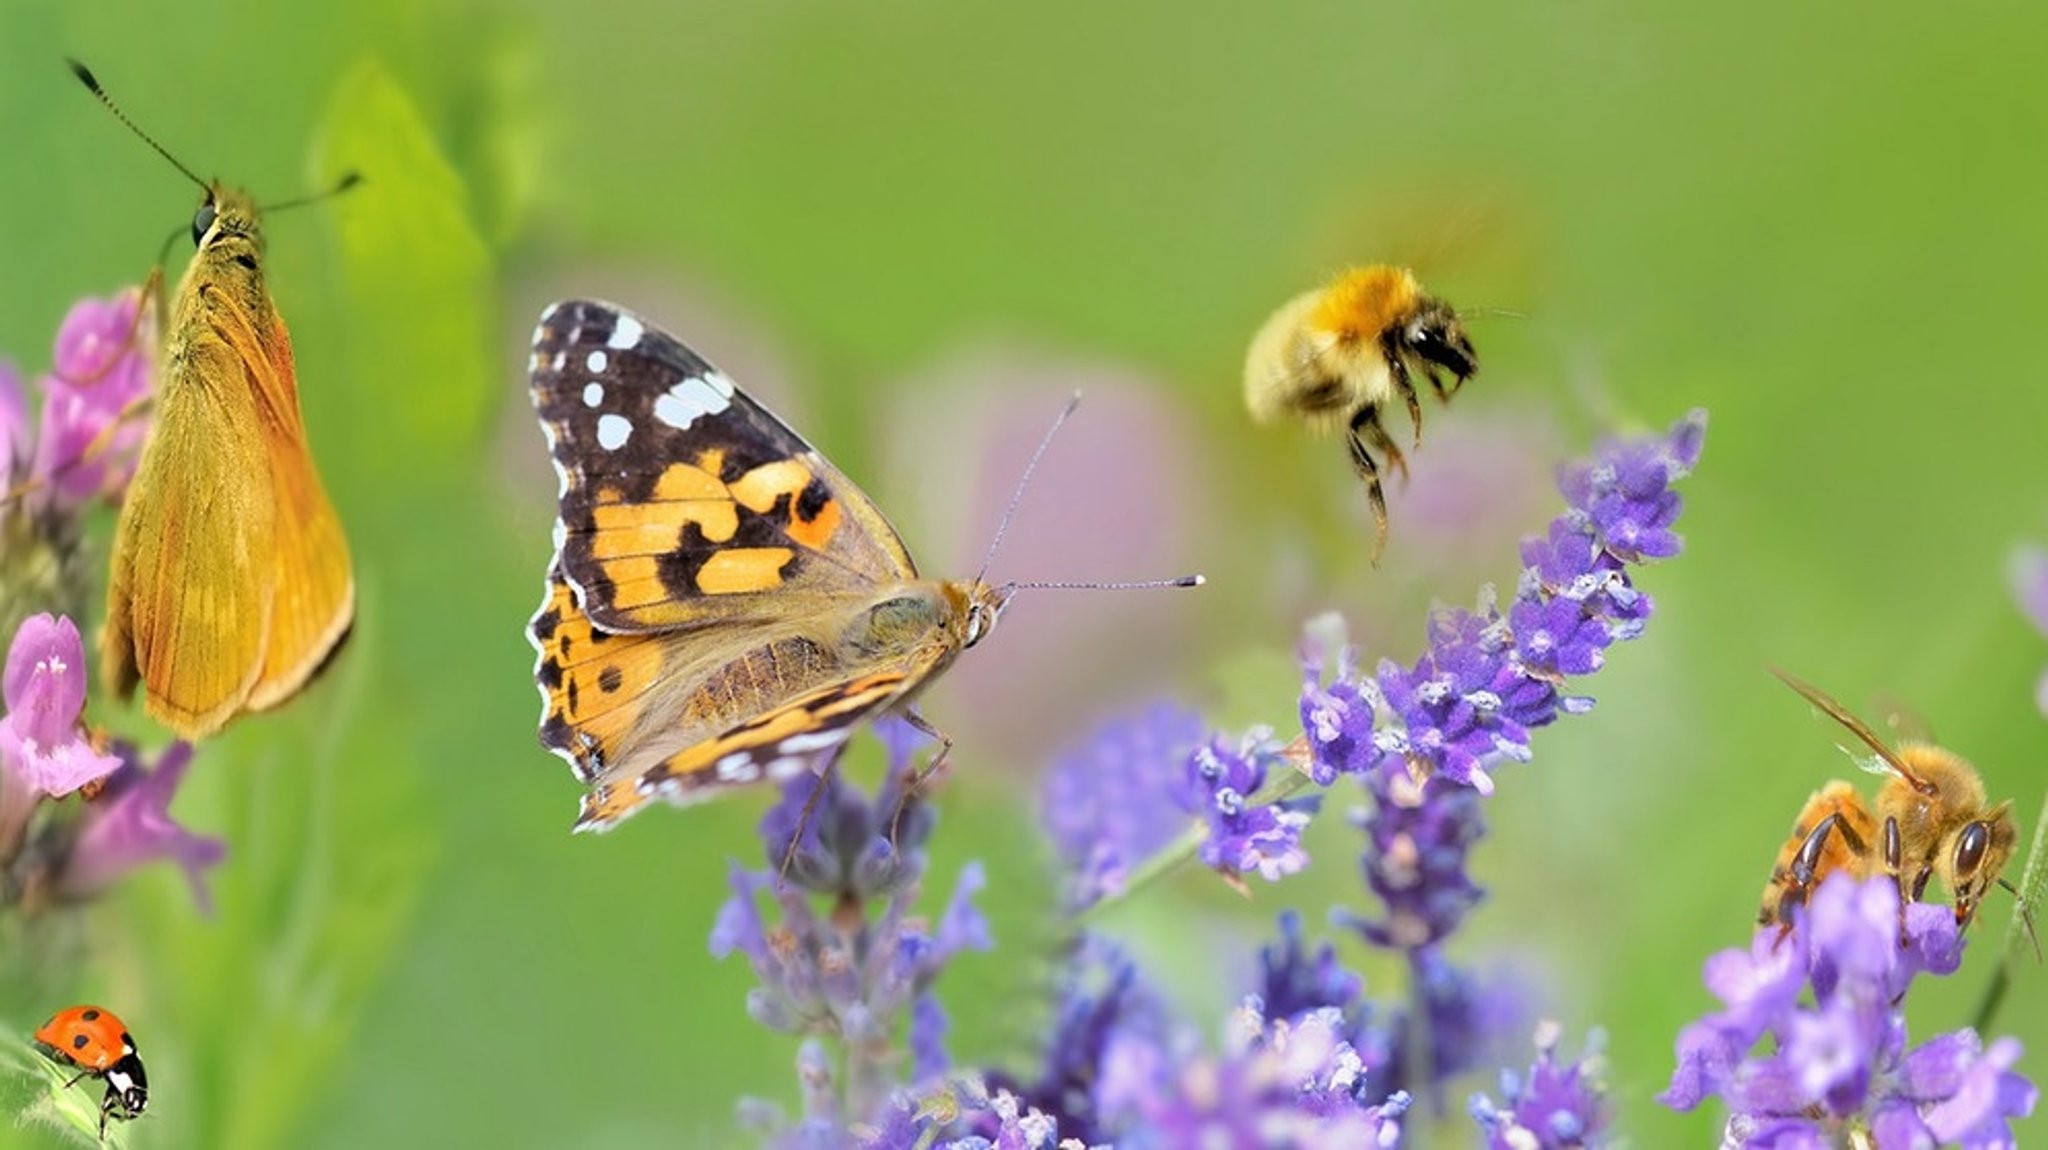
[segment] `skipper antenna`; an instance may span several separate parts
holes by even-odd
[[[358,171],[348,171],[334,185],[324,190],[274,204],[263,205],[260,210],[269,213],[314,204],[345,193],[363,182],[364,178]]]
[[[66,57],[66,63],[72,72],[119,121],[189,179],[204,189],[209,188],[209,183],[198,176],[131,120],[110,97],[90,70],[78,60]]]

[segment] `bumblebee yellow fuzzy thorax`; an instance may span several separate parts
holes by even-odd
[[[1378,339],[1384,330],[1406,321],[1416,310],[1423,291],[1415,277],[1408,270],[1387,265],[1374,265],[1344,272],[1321,293],[1307,325],[1327,337],[1345,343]]]

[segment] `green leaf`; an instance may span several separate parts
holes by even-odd
[[[468,192],[407,93],[378,63],[365,60],[344,79],[333,97],[313,155],[317,185],[330,185],[354,171],[364,182],[333,205],[343,265],[347,376],[368,386],[354,395],[353,441],[342,448],[352,456],[433,459],[480,436],[492,389],[489,361],[494,333],[488,305],[495,289],[492,254],[473,224]]]

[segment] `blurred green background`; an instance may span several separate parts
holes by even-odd
[[[766,796],[644,817],[607,838],[569,837],[576,786],[538,746],[525,622],[538,600],[555,488],[520,378],[533,317],[550,298],[594,293],[664,322],[765,397],[878,498],[931,572],[971,571],[1031,442],[1073,386],[1092,397],[1049,458],[996,574],[1023,578],[1209,574],[1200,593],[1030,598],[924,705],[958,740],[931,894],[969,857],[987,858],[1000,950],[959,959],[943,983],[961,1062],[1028,1059],[1053,931],[1029,799],[1048,756],[1121,706],[1170,690],[1230,726],[1291,719],[1300,622],[1340,608],[1371,658],[1414,656],[1425,606],[1515,578],[1514,540],[1552,514],[1548,468],[1601,433],[1712,410],[1705,463],[1686,487],[1688,553],[1643,577],[1660,606],[1646,639],[1613,652],[1594,713],[1540,733],[1533,766],[1505,769],[1474,866],[1491,890],[1458,955],[1523,971],[1571,1038],[1605,1027],[1620,1126],[1638,1146],[1708,1145],[1719,1117],[1659,1108],[1677,1029],[1708,1006],[1700,962],[1745,940],[1767,864],[1808,791],[1847,769],[1830,730],[1762,669],[1780,663],[1865,710],[1882,694],[1908,701],[2032,823],[2048,784],[2048,731],[2029,696],[2048,646],[2012,609],[2002,572],[2016,541],[2048,538],[2048,389],[2040,386],[2048,10],[2031,4],[1643,7],[1619,2],[1192,6],[1176,3],[419,4],[8,4],[0,48],[10,178],[1,181],[0,351],[34,372],[71,301],[137,281],[198,196],[64,74],[62,55],[84,58],[129,113],[189,165],[281,201],[360,167],[369,182],[339,201],[270,218],[270,285],[294,335],[307,424],[355,546],[361,610],[352,649],[314,692],[201,750],[178,816],[232,841],[215,919],[198,920],[175,874],[148,874],[82,917],[51,920],[90,958],[49,993],[104,1000],[126,1014],[152,1070],[152,1113],[126,1131],[135,1146],[729,1145],[737,1096],[794,1100],[793,1043],[746,1021],[747,971],[704,950],[730,856],[759,865],[751,830]],[[1473,320],[1485,370],[1430,427],[1381,570],[1340,447],[1246,424],[1236,392],[1243,344],[1268,309],[1348,262],[1407,261],[1454,303],[1521,313]],[[1192,871],[1109,919],[1214,1035],[1281,906],[1361,905],[1350,830],[1330,817],[1310,842],[1319,866],[1246,902]],[[1915,1035],[1963,1023],[1989,975],[2010,905],[1995,899],[1959,976],[1914,991]],[[2026,1041],[2025,1073],[2048,1075],[2048,970],[2023,966],[1999,1028]],[[6,1001],[0,1020],[26,1030],[59,1002]],[[43,1125],[0,1126],[0,1144],[61,1142]],[[44,1088],[15,1074],[0,1089],[15,1110]],[[1468,1141],[1460,1097],[1435,1146]]]

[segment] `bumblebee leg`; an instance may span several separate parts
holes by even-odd
[[[1462,378],[1454,376],[1452,385],[1447,389],[1439,372],[1435,365],[1429,363],[1423,369],[1440,401],[1447,402],[1451,396],[1462,382]]]
[[[1383,553],[1388,534],[1388,515],[1378,468],[1361,436],[1363,427],[1370,426],[1374,428],[1378,439],[1385,441],[1384,429],[1379,426],[1376,407],[1367,405],[1354,415],[1350,425],[1349,446],[1355,471],[1366,484],[1368,497],[1376,525],[1376,539],[1372,557],[1373,566],[1377,566]]]
[[[904,809],[913,797],[920,797],[928,781],[937,778],[946,767],[953,741],[948,734],[934,726],[913,707],[900,712],[905,721],[918,731],[936,740],[940,746],[937,754],[922,767],[910,771],[904,785],[891,821],[889,838],[892,844],[896,842],[897,832]]]
[[[1397,473],[1404,484],[1408,481],[1408,467],[1404,455],[1385,430],[1383,425],[1376,415],[1355,429],[1362,436],[1369,447],[1380,452],[1391,470]]]
[[[1381,350],[1389,366],[1394,387],[1401,395],[1411,419],[1413,434],[1412,447],[1419,448],[1422,434],[1422,410],[1412,377],[1401,349],[1398,344],[1389,339],[1382,341]]]

